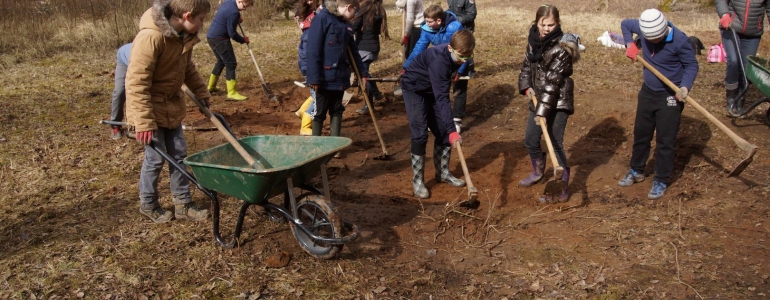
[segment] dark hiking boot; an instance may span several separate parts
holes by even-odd
[[[519,185],[524,187],[528,187],[533,185],[538,182],[543,178],[543,174],[545,169],[545,156],[541,157],[543,158],[537,159],[530,159],[533,167],[533,172],[526,178],[519,181]]]
[[[449,172],[449,165],[451,154],[451,147],[443,147],[435,146],[434,149],[434,157],[433,155],[436,178],[438,181],[447,183],[452,186],[459,187],[463,187],[466,183],[462,180],[455,177]]]
[[[174,216],[175,214],[176,219],[183,219],[195,221],[205,221],[208,216],[208,209],[199,209],[191,202],[188,203],[179,203],[175,204],[175,211]]]
[[[153,222],[158,223],[166,223],[172,220],[173,216],[171,212],[164,209],[156,202],[148,205],[140,205],[139,211],[144,215],[150,218]]]
[[[413,172],[413,177],[412,182],[414,194],[417,198],[424,199],[429,198],[430,195],[428,190],[424,183],[424,164],[425,156],[420,156],[412,154],[411,157],[411,164]]]

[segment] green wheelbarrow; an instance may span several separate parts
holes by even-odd
[[[325,259],[334,257],[342,248],[344,244],[356,238],[358,231],[356,226],[342,220],[331,205],[326,165],[337,152],[351,144],[351,140],[343,137],[316,137],[273,135],[244,137],[238,141],[249,154],[260,162],[264,168],[254,169],[242,157],[231,144],[224,144],[192,155],[186,158],[183,165],[176,162],[167,154],[151,145],[159,153],[174,167],[178,169],[211,199],[213,210],[213,233],[218,243],[227,248],[231,248],[238,245],[238,239],[242,230],[244,216],[249,206],[258,205],[264,207],[271,219],[280,222],[288,220],[294,236],[305,251],[318,258]],[[219,232],[219,218],[220,212],[218,193],[225,194],[243,201],[232,240],[228,242],[224,241]],[[320,174],[322,179],[322,191],[310,185],[310,181]],[[267,200],[284,194],[282,205],[271,203]],[[295,195],[295,187],[304,191],[299,196]],[[192,174],[187,172],[185,166],[190,166]]]
[[[737,94],[736,99],[740,99],[744,97],[748,90],[749,84],[750,81],[764,96],[753,103],[737,112],[738,116],[743,116],[750,112],[761,104],[766,102],[770,102],[769,97],[770,99],[770,70],[768,70],[770,63],[765,59],[754,56],[748,56],[748,66],[746,66],[744,82],[745,82],[743,89]],[[765,114],[765,123],[770,127],[770,109],[769,107]]]

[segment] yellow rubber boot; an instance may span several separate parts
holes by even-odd
[[[302,114],[302,118],[300,131],[300,135],[305,136],[311,136],[312,134],[312,117],[308,114],[303,111],[301,114]]]
[[[303,118],[303,115],[304,113],[312,103],[313,99],[311,95],[310,97],[307,98],[301,106],[295,113],[298,117]]]
[[[248,97],[242,95],[237,92],[235,88],[236,86],[236,79],[226,80],[227,90],[227,98],[228,100],[241,101],[248,99]]]
[[[208,88],[209,92],[218,92],[221,90],[215,85],[217,85],[218,79],[220,77],[213,74],[211,74],[209,79]]]

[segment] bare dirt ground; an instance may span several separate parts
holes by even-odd
[[[354,141],[341,158],[330,162],[332,204],[339,213],[362,230],[359,239],[346,245],[336,259],[319,261],[303,252],[286,225],[272,223],[256,209],[248,212],[240,248],[224,249],[215,243],[210,224],[178,221],[156,226],[137,212],[137,183],[143,148],[131,140],[109,140],[106,127],[95,122],[107,117],[114,53],[71,53],[25,62],[3,71],[0,113],[0,199],[3,214],[0,229],[0,297],[26,299],[84,298],[95,299],[284,298],[333,299],[503,299],[560,298],[627,299],[766,298],[770,293],[768,199],[770,170],[768,128],[761,120],[769,105],[763,104],[745,119],[731,120],[724,115],[723,64],[707,64],[704,55],[698,57],[701,67],[692,96],[732,130],[760,148],[752,165],[737,178],[724,175],[745,156],[732,141],[690,106],[686,108],[678,139],[674,181],[662,200],[647,201],[650,180],[625,189],[616,184],[628,169],[637,92],[641,84],[641,65],[631,63],[621,50],[604,48],[594,40],[605,30],[619,31],[619,21],[656,4],[650,1],[610,5],[607,12],[596,12],[593,1],[554,1],[561,8],[564,30],[580,33],[587,48],[575,69],[576,112],[569,120],[565,144],[573,174],[569,187],[573,197],[564,205],[539,205],[535,201],[545,184],[523,189],[516,184],[532,170],[523,142],[527,100],[515,91],[524,50],[526,30],[537,6],[518,2],[510,4],[479,0],[478,77],[471,82],[462,144],[473,180],[480,192],[481,206],[476,211],[458,207],[467,190],[435,182],[432,163],[425,164],[431,198],[420,202],[411,195],[408,126],[401,100],[391,94],[375,108],[378,122],[393,161],[376,161],[380,148],[370,117],[353,112],[362,103],[355,97],[343,119],[343,135]],[[238,136],[297,133],[299,121],[293,113],[308,93],[290,83],[298,79],[289,48],[262,67],[284,104],[275,108],[266,102],[247,56],[240,55],[239,77],[242,93],[252,96],[244,103],[226,102],[223,94],[214,95],[212,110],[224,115]],[[708,45],[719,43],[713,8],[701,9],[686,2],[666,16],[673,22]],[[384,41],[386,49],[372,73],[385,77],[398,72],[397,42]],[[225,142],[217,132],[187,132],[189,153],[195,153]],[[222,220],[224,234],[231,234],[240,200],[224,198]],[[196,49],[196,59],[204,75],[213,61],[205,44]],[[283,251],[291,256],[286,267],[270,268],[265,262]],[[189,107],[185,125],[209,126],[195,108]],[[165,174],[160,184],[165,206],[171,208]],[[391,6],[391,33],[401,29]],[[770,57],[768,42],[763,40],[758,56]],[[463,174],[454,153],[451,169],[456,176]],[[196,202],[208,205],[205,195],[195,191]],[[748,102],[762,97],[757,90],[750,91]],[[652,176],[652,157],[645,174]],[[390,93],[392,86],[384,83],[382,90]]]

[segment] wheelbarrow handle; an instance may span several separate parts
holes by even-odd
[[[259,169],[261,167],[255,160],[243,147],[235,138],[233,135],[208,108],[201,103],[190,89],[186,85],[182,85],[182,89],[186,95],[192,99],[203,113],[215,126],[224,136],[226,139],[234,148],[246,161],[249,165],[255,169]]]

